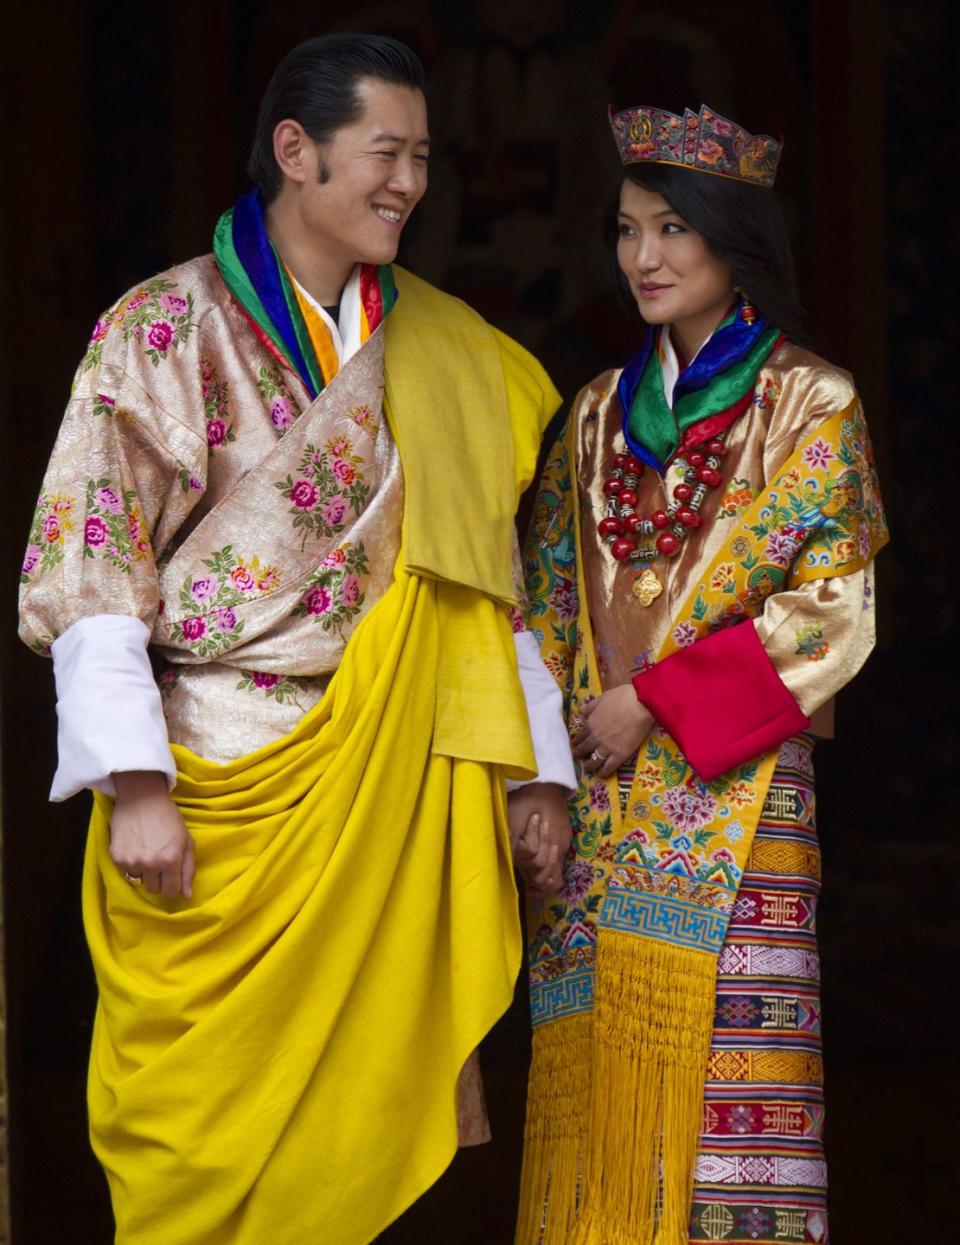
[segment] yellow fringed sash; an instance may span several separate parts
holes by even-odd
[[[615,777],[602,784],[588,776],[573,804],[577,861],[593,868],[592,884],[576,901],[549,900],[534,906],[529,915],[532,1013],[535,1025],[517,1245],[686,1245],[706,1067],[712,1033],[717,959],[777,759],[775,751],[700,785],[676,744],[657,726],[640,752],[624,819]],[[824,421],[788,460],[731,534],[680,611],[657,660],[714,628],[758,614],[769,592],[809,579],[849,573],[862,567],[888,539],[866,429],[856,401]],[[583,583],[573,421],[564,444],[548,467],[533,522],[527,570],[534,625],[542,629],[542,655],[563,686],[569,715],[602,690],[584,592],[575,624],[566,624],[550,605],[558,583],[568,595],[571,576]],[[709,811],[695,835],[671,827],[666,796],[688,784]],[[789,569],[780,551],[792,545]]]

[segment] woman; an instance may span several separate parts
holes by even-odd
[[[865,425],[849,376],[810,352],[782,218],[771,190],[781,147],[767,136],[753,137],[705,107],[681,117],[643,106],[611,117],[625,172],[619,203],[616,260],[648,330],[628,366],[601,374],[582,391],[543,478],[525,559],[532,616],[544,657],[564,691],[582,779],[573,807],[575,836],[560,893],[530,907],[531,1001],[535,1029],[518,1242],[522,1245],[680,1245],[687,1241],[813,1242],[827,1240],[815,923],[819,860],[813,817],[813,721],[862,664],[874,643],[872,559],[887,537]]]

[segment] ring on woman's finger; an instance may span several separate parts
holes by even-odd
[[[590,755],[589,759],[603,764],[608,759],[608,755],[601,753],[598,748],[594,748]]]
[[[142,875],[132,874],[123,870],[123,877],[128,883],[135,886],[143,883],[143,879]]]

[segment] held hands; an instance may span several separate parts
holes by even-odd
[[[638,701],[633,685],[628,683],[612,689],[586,704],[582,710],[583,724],[574,741],[574,755],[584,770],[604,778],[611,776],[629,758],[635,754],[654,724],[653,715]]]
[[[165,775],[154,772],[123,772],[113,774],[117,793],[110,833],[110,857],[133,885],[140,880],[148,891],[173,899],[180,893],[190,898],[195,868],[193,843],[178,809],[170,797]]]
[[[564,789],[556,784],[533,782],[510,793],[508,801],[509,831],[515,867],[524,879],[528,895],[537,898],[558,893],[562,887],[564,862],[571,842],[572,832]]]

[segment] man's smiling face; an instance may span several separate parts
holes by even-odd
[[[313,145],[304,153],[308,165],[300,203],[301,218],[310,238],[329,262],[386,264],[396,257],[402,228],[426,190],[429,143],[425,98],[420,90],[363,77],[356,85],[357,94],[364,104],[360,118],[338,130],[327,144]]]

